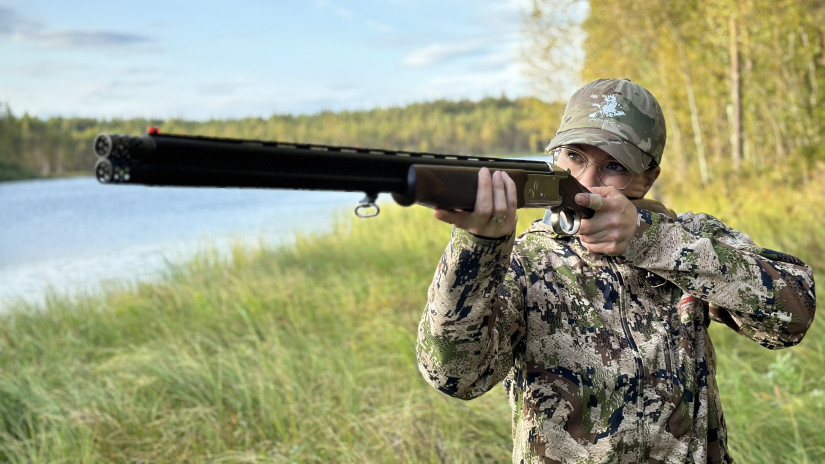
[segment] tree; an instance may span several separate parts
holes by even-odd
[[[628,77],[650,89],[660,101],[666,114],[669,131],[668,158],[682,169],[697,169],[703,182],[708,182],[715,173],[744,166],[757,169],[780,161],[780,165],[825,157],[822,135],[822,111],[819,92],[825,78],[823,51],[825,36],[825,7],[820,0],[720,0],[713,2],[690,0],[675,2],[664,0],[591,0],[587,18],[579,24],[586,37],[582,43],[581,82],[600,77]],[[549,0],[533,0],[532,14],[525,16],[530,47],[525,53],[534,75],[555,65],[566,42],[559,39],[572,25],[557,25],[554,20],[567,5]],[[684,143],[692,138],[693,144]]]

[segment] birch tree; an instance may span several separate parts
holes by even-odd
[[[825,3],[820,0],[717,0],[713,2],[686,0],[675,2],[664,0],[590,0],[586,19],[576,24],[584,38],[581,44],[580,83],[601,77],[627,77],[649,88],[663,105],[669,130],[668,159],[680,169],[695,169],[704,183],[729,169],[796,166],[824,159],[821,89],[825,81],[825,58],[822,51],[825,38]],[[568,5],[550,0],[533,0],[532,14],[526,16],[530,60],[527,65],[537,72],[536,62],[555,67],[565,42],[561,39],[571,26],[558,24],[554,21]]]

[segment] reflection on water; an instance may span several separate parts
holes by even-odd
[[[35,303],[39,303],[48,287],[66,295],[82,291],[95,291],[103,280],[131,282],[153,278],[171,262],[179,262],[208,246],[224,251],[232,245],[266,243],[275,244],[289,242],[296,232],[326,229],[336,214],[347,215],[363,195],[358,193],[296,191],[288,190],[172,188],[101,185],[91,178],[66,179],[0,183],[0,310],[19,298]]]

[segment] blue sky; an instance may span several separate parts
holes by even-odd
[[[530,0],[340,0],[240,0],[217,2],[200,0],[128,1],[0,0],[0,102],[6,102],[17,117],[25,112],[43,118],[54,116],[187,118],[193,120],[367,109],[440,99],[476,99],[504,94],[512,98],[532,93],[521,67],[518,48],[523,44],[521,21]]]

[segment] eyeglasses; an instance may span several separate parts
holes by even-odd
[[[554,159],[554,163],[562,168],[570,171],[571,175],[578,179],[584,174],[590,164],[596,167],[598,178],[603,186],[612,186],[619,190],[623,190],[628,187],[634,178],[635,174],[622,164],[614,159],[608,159],[598,162],[591,162],[586,155],[577,150],[567,146],[560,146],[551,151]]]

